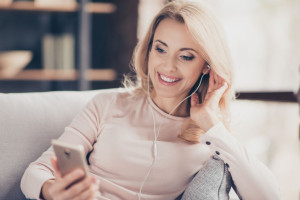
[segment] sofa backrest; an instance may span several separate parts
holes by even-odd
[[[0,199],[25,199],[20,189],[20,180],[25,170],[31,162],[37,159],[43,152],[49,148],[51,139],[59,137],[64,132],[64,127],[68,125],[75,116],[85,105],[94,96],[100,91],[70,92],[54,92],[32,93],[0,94],[0,170],[1,174],[0,183]]]

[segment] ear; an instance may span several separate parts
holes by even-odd
[[[209,74],[210,68],[211,67],[207,64],[208,65],[204,66],[204,68],[202,72],[205,76],[206,75]]]

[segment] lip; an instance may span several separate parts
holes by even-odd
[[[167,82],[162,79],[160,75],[162,75],[158,72],[157,71],[158,78],[160,83],[166,86],[173,86],[177,84],[177,83],[181,81],[181,79],[176,77],[173,77],[162,74],[164,76],[171,79],[180,79],[174,82]]]

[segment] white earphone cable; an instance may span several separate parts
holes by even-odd
[[[164,120],[168,117],[176,110],[179,105],[198,91],[202,82],[202,80],[205,74],[203,74],[200,79],[199,84],[193,93],[186,97],[181,101],[169,112],[167,116],[164,117],[156,133],[156,122],[153,110],[151,106],[150,107],[151,112],[153,120],[154,126],[154,134],[153,149],[153,153],[154,157],[150,167],[140,187],[139,194],[138,193],[139,200],[141,199],[142,189],[150,174],[155,163],[157,155],[157,139],[159,135],[161,126],[162,125]],[[148,71],[147,78],[147,92],[148,98],[152,98],[150,96],[149,77],[149,73]],[[210,68],[208,64],[209,70]]]

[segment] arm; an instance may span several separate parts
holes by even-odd
[[[211,147],[216,154],[229,166],[229,170],[232,176],[232,178],[236,187],[237,194],[243,199],[248,200],[264,199],[269,200],[275,200],[280,199],[279,188],[275,179],[269,169],[253,156],[247,152],[247,150],[232,136],[218,118],[219,108],[219,103],[221,98],[228,87],[226,82],[211,69],[208,90],[203,103],[199,104],[199,97],[194,94],[191,99],[191,119],[195,121],[206,133],[200,137],[200,142],[205,143]]]
[[[82,144],[84,148],[86,154],[92,150],[94,141],[98,138],[98,133],[99,119],[100,117],[98,113],[99,107],[96,103],[95,97],[75,118],[69,126],[67,127],[62,135],[59,139],[71,143],[78,144]],[[22,178],[21,184],[21,188],[24,194],[28,198],[39,199],[41,191],[42,186],[46,181],[51,179],[55,179],[54,173],[54,169],[51,164],[50,158],[55,155],[51,147],[47,151],[42,154],[42,156],[28,166]]]
[[[208,141],[210,142],[210,146],[214,152],[218,152],[220,157],[228,166],[238,194],[245,200],[252,200],[258,199],[275,200],[280,199],[279,187],[275,178],[268,168],[252,155],[248,153],[244,146],[240,144],[236,138],[232,136],[221,122],[219,122],[205,133],[200,139],[200,142],[205,143]]]

